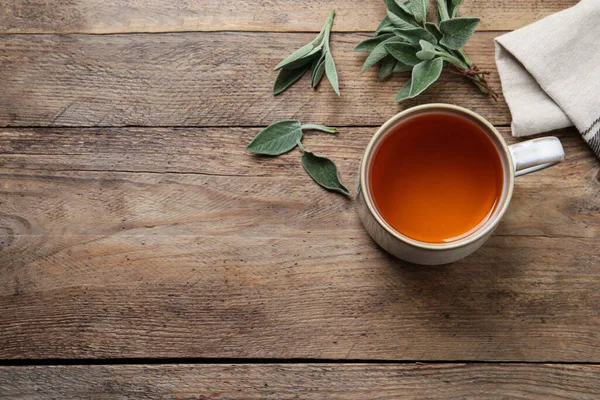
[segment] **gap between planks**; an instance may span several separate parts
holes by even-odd
[[[491,360],[422,360],[418,359],[410,360],[359,359],[345,359],[331,358],[327,359],[311,358],[192,358],[181,357],[177,358],[99,358],[77,359],[72,358],[26,359],[0,360],[0,367],[68,366],[105,365],[227,365],[231,364],[242,365],[272,365],[276,364],[293,365],[312,364],[316,365],[331,364],[351,364],[364,365],[373,364],[396,365],[414,365],[443,364],[449,365],[458,364],[491,365],[571,365],[600,366],[598,362],[574,361],[551,361]]]
[[[328,364],[357,364],[361,365],[376,364],[395,365],[444,364],[448,365],[457,364],[490,365],[513,365],[517,364],[528,365],[575,365],[600,366],[598,362],[546,361],[534,361],[506,360],[495,361],[479,360],[422,360],[418,359],[412,360],[360,359],[344,359],[286,358],[121,358],[107,359],[100,358],[96,359],[26,359],[0,360],[0,367],[55,366],[115,365],[163,365],[167,364],[174,365],[218,365],[229,364],[260,365],[281,364],[290,365],[313,364],[317,365]]]
[[[263,31],[241,30],[229,29],[227,30],[190,30],[180,31],[176,30],[154,31],[136,31],[128,32],[124,31],[120,32],[102,32],[98,33],[81,31],[75,31],[66,33],[54,32],[0,32],[0,35],[14,35],[43,36],[71,36],[75,35],[88,36],[107,36],[130,35],[143,35],[148,34],[157,35],[180,34],[186,34],[219,33],[226,34],[237,33],[246,34],[250,33],[279,34],[315,34],[319,32],[310,30],[292,31]],[[375,31],[369,31],[333,30],[331,35],[340,34],[358,34],[373,35]],[[475,32],[480,32],[501,34],[511,32],[511,30],[478,30]]]
[[[161,126],[153,125],[151,126],[139,125],[89,126],[44,125],[34,126],[0,126],[0,129],[22,130],[51,129],[80,130],[87,129],[125,129],[129,128],[152,129],[228,129],[232,128],[249,129],[258,129],[265,128],[267,125],[259,125],[255,124],[253,125],[169,125]],[[357,128],[355,129],[378,128],[384,124],[364,124],[356,125],[352,124],[346,125],[337,123],[336,128]],[[494,127],[499,128],[510,128],[511,124],[507,124],[494,124]],[[405,110],[402,110],[397,113],[403,112]]]

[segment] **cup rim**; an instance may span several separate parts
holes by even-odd
[[[364,194],[364,199],[368,209],[377,222],[381,226],[391,235],[397,239],[410,245],[419,248],[436,251],[459,248],[477,241],[487,235],[494,230],[507,210],[513,194],[515,174],[514,163],[509,149],[503,137],[491,123],[475,112],[460,106],[442,103],[430,103],[409,108],[400,112],[386,121],[373,136],[366,147],[360,166],[360,185]],[[500,145],[498,149],[503,151],[508,165],[502,162],[503,169],[508,168],[507,194],[493,219],[467,237],[454,242],[446,243],[429,243],[416,240],[402,234],[389,225],[379,213],[372,200],[371,191],[367,179],[367,167],[372,157],[373,151],[381,136],[399,121],[416,112],[429,109],[444,109],[464,114],[478,121],[485,126],[489,132],[497,138]]]

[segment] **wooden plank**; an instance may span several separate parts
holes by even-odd
[[[590,161],[565,164],[562,176],[551,169],[520,181],[511,213],[499,232],[504,234],[551,233],[565,237],[495,235],[477,254],[450,266],[428,268],[404,264],[383,253],[363,231],[351,201],[326,192],[311,182],[298,165],[287,167],[298,154],[288,154],[285,174],[228,176],[226,168],[217,175],[206,174],[55,171],[2,169],[0,175],[1,229],[0,282],[0,358],[245,357],[272,358],[553,361],[600,362],[600,300],[597,283],[600,278],[600,250],[598,244],[598,165]],[[339,155],[345,180],[354,182],[356,162],[348,163]],[[254,159],[257,169],[279,160]]]
[[[248,126],[267,125],[277,120],[297,118],[307,123],[321,123],[340,126],[356,126],[378,125],[403,108],[421,103],[440,102],[453,103],[473,109],[497,124],[509,124],[510,118],[509,109],[503,101],[497,103],[481,94],[461,77],[447,72],[427,92],[416,99],[399,105],[392,100],[407,78],[407,74],[401,74],[386,82],[377,81],[375,70],[358,75],[366,55],[350,51],[366,34],[335,34],[332,45],[339,71],[342,97],[338,98],[325,80],[316,93],[312,93],[307,77],[281,96],[275,97],[270,92],[277,74],[271,68],[294,49],[309,41],[313,34],[233,33],[187,33],[183,34],[95,35],[0,35],[0,80],[3,86],[0,92],[0,126]],[[478,33],[467,46],[468,52],[481,69],[495,71],[493,39],[498,33]],[[491,76],[491,84],[500,91],[498,75]]]
[[[297,179],[298,185],[311,185],[299,162],[297,152],[271,159],[249,156],[244,147],[261,128],[51,128],[45,129],[9,128],[0,130],[0,166],[9,170],[80,171],[109,171],[198,174],[224,176],[269,177],[278,183],[280,179]],[[551,169],[518,179],[512,207],[496,233],[504,235],[533,235],[586,237],[591,238],[600,236],[600,199],[597,195],[599,189],[600,167],[597,160],[574,128],[552,133],[562,140],[567,156],[567,161]],[[343,176],[350,187],[355,187],[359,161],[366,145],[376,128],[342,128],[338,137],[314,132],[306,134],[304,141],[308,148],[331,157],[336,160]],[[509,143],[516,143],[517,139],[511,137],[509,128],[498,128]]]
[[[169,2],[158,0],[132,0],[125,2],[117,0],[107,0],[100,3],[93,0],[58,0],[50,2],[33,2],[26,0],[14,0],[4,6],[0,18],[0,33],[115,33],[193,31],[319,31],[329,11],[334,8],[337,13],[334,30],[345,32],[366,32],[373,31],[383,16],[385,8],[382,1],[342,0],[327,1],[317,0],[299,2],[290,0],[275,0],[267,2],[245,0],[227,4],[219,0],[193,0]],[[467,0],[461,8],[461,15],[481,17],[481,30],[510,30],[518,28],[561,10],[576,4],[578,0],[517,1],[513,0]]]
[[[164,399],[228,400],[274,399],[371,399],[412,398],[443,399],[558,399],[591,400],[600,397],[600,369],[597,365],[455,364],[374,364],[277,364],[261,365],[239,364],[207,365],[115,365],[67,366],[0,367],[0,391],[5,399],[72,398],[101,399]]]

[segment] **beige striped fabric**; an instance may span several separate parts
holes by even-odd
[[[600,159],[600,0],[583,0],[575,6],[550,16],[528,26],[496,38],[496,60],[504,94],[512,115],[512,131],[514,136],[527,136],[574,125],[595,153]]]

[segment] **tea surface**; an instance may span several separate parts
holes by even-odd
[[[381,141],[374,154],[369,172],[371,193],[376,207],[381,215],[395,230],[415,240],[432,243],[443,243],[459,240],[482,226],[492,214],[502,193],[503,183],[503,173],[501,159],[493,142],[481,128],[469,120],[449,113],[433,112],[411,117],[398,125]]]

